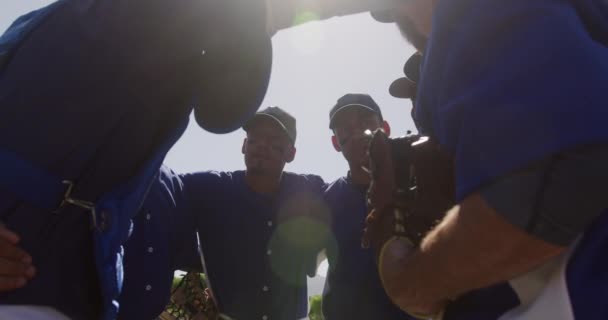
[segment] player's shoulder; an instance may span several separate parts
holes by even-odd
[[[287,185],[291,186],[295,185],[300,186],[314,188],[318,188],[320,191],[325,186],[325,182],[320,176],[313,174],[302,174],[291,172],[284,171],[283,174],[283,178],[287,184]]]
[[[180,176],[181,180],[187,185],[198,186],[213,186],[217,187],[224,186],[229,186],[244,180],[244,171],[221,171],[209,170],[207,171],[202,171],[190,173],[182,174]]]
[[[323,193],[324,192],[325,197],[333,197],[338,196],[345,192],[346,189],[350,187],[349,184],[348,179],[345,177],[341,177],[328,184],[324,187]]]
[[[159,184],[169,189],[174,191],[176,189],[181,189],[182,185],[182,181],[180,175],[178,174],[172,169],[164,164],[160,168],[156,181],[154,181],[154,184]]]

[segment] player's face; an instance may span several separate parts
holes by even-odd
[[[285,163],[289,162],[294,150],[293,144],[283,129],[273,119],[261,117],[247,130],[247,137],[244,143],[243,150],[245,158],[245,162],[248,172],[255,174],[277,174],[283,171]]]
[[[405,2],[393,11],[393,17],[404,37],[416,47],[420,51],[424,51],[427,39],[430,35],[432,24],[432,18],[434,10],[436,6],[437,0],[413,0]]]
[[[384,125],[377,114],[368,110],[361,108],[349,108],[338,113],[335,117],[334,133],[340,146],[341,151],[351,167],[354,165],[359,166],[363,165],[367,166],[368,162],[367,150],[369,145],[369,137],[364,134],[366,130],[374,131]]]

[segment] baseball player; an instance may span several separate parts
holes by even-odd
[[[205,172],[177,175],[167,167],[162,167],[139,213],[134,217],[132,234],[125,246],[125,283],[119,299],[121,306],[118,319],[151,319],[157,316],[168,303],[173,274],[175,269],[203,271],[198,254],[196,232],[200,233],[207,274],[222,313],[234,319],[246,319],[252,317],[271,319],[299,319],[306,316],[307,304],[306,275],[315,275],[317,256],[328,235],[328,212],[322,201],[323,179],[313,175],[300,175],[283,171],[283,167],[295,157],[296,120],[290,115],[278,107],[271,107],[257,113],[244,127],[247,133],[243,148],[247,170],[230,172]],[[6,261],[0,268],[7,267]],[[1,258],[11,259],[10,255]]]
[[[278,107],[271,107],[258,112],[244,127],[247,135],[242,148],[246,167],[246,171],[220,172],[202,172],[184,175],[182,179],[190,205],[196,217],[208,277],[221,313],[235,319],[300,319],[306,317],[308,296],[306,286],[306,275],[313,276],[316,272],[317,255],[328,236],[328,212],[322,201],[323,179],[313,175],[301,175],[283,171],[284,165],[295,158],[296,121],[293,117]]]
[[[228,132],[239,128],[255,111],[264,95],[270,72],[271,50],[270,39],[266,32],[265,7],[263,1],[225,1],[218,5],[195,1],[84,1],[60,0],[17,19],[0,39],[0,154],[1,171],[0,219],[20,237],[20,245],[31,257],[37,273],[23,287],[0,295],[0,318],[10,318],[11,310],[26,309],[44,319],[61,318],[61,314],[74,319],[114,319],[119,306],[117,300],[122,283],[122,245],[130,235],[131,223],[166,153],[184,130],[193,105],[196,120],[204,128],[213,132]],[[238,87],[239,95],[224,94]]]
[[[326,319],[348,320],[363,319],[409,319],[411,318],[392,303],[384,291],[379,278],[373,253],[369,250],[362,248],[360,239],[368,209],[365,197],[370,180],[370,175],[364,168],[369,167],[367,151],[369,140],[363,133],[367,130],[381,129],[390,135],[390,126],[383,118],[379,105],[368,94],[346,94],[340,98],[330,111],[330,128],[333,132],[332,143],[336,151],[341,152],[348,163],[349,170],[347,175],[338,179],[327,186],[324,195],[325,200],[332,214],[332,234],[336,243],[327,247],[329,266],[323,297],[323,313]]]
[[[419,247],[412,247],[408,241],[396,236],[382,246],[379,271],[387,293],[403,310],[423,318],[469,319],[603,319],[607,317],[603,301],[608,292],[603,280],[607,261],[597,254],[606,247],[607,209],[605,181],[608,177],[606,166],[608,131],[603,123],[607,91],[602,87],[608,76],[608,19],[603,1],[475,1],[414,1],[406,2],[391,14],[408,38],[422,40],[417,46],[424,54],[414,117],[421,132],[434,138],[455,160],[456,207],[449,211],[443,221],[426,236]],[[382,214],[371,217],[368,231],[378,228]],[[475,297],[492,301],[494,307],[486,310],[483,304],[462,302],[477,301]],[[575,83],[563,80],[577,77]]]

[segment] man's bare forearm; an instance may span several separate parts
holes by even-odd
[[[477,193],[468,197],[457,207],[453,208],[442,222],[424,239],[419,250],[410,257],[401,257],[388,253],[383,256],[381,275],[386,290],[391,299],[404,310],[422,313],[431,313],[437,311],[448,301],[468,291],[506,281],[531,270],[563,252],[564,248],[550,244],[532,236],[510,224],[491,208],[486,203]]]

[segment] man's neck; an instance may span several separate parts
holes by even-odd
[[[260,174],[252,173],[246,170],[245,180],[249,187],[255,192],[261,194],[273,194],[277,192],[279,188],[281,179],[282,173],[276,176],[269,175],[265,174]]]
[[[369,185],[371,180],[370,177],[369,173],[366,172],[360,168],[353,169],[351,166],[349,173],[350,178],[353,184],[357,186],[365,187]]]

